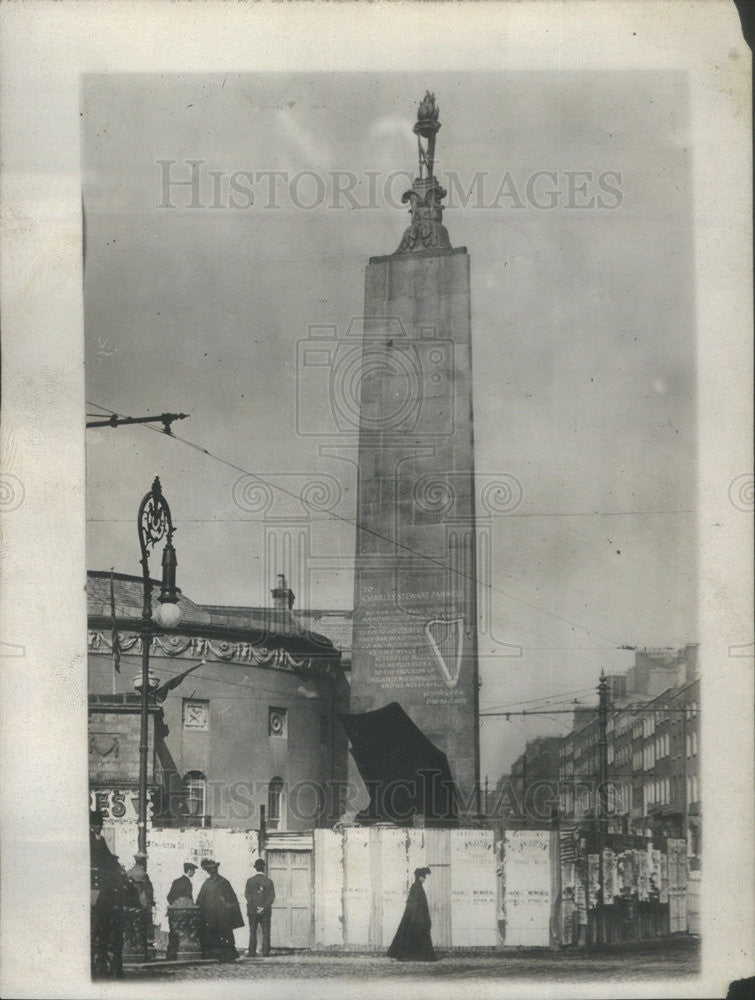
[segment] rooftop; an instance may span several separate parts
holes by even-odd
[[[340,645],[332,640],[331,635],[313,631],[306,626],[318,616],[336,616],[339,637],[345,639],[348,631],[348,649],[351,645],[350,616],[341,623],[336,612],[306,613],[271,608],[199,605],[179,590],[179,606],[182,613],[181,626],[195,632],[204,625],[213,633],[227,631],[235,636],[245,631],[264,636],[267,641],[276,640],[281,644],[305,647],[322,655],[338,656]],[[111,575],[116,617],[120,623],[125,620],[134,623],[142,617],[143,581],[141,577],[104,571],[88,571],[87,578],[88,613],[89,619],[111,619]],[[159,595],[160,582],[153,580],[153,604]]]

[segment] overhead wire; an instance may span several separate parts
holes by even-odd
[[[489,583],[484,583],[473,576],[464,572],[410,546],[334,511],[323,511],[310,501],[305,501],[301,495],[244,468],[231,461],[213,453],[208,449],[176,433],[164,435],[163,431],[148,424],[138,425],[177,442],[179,442],[221,464],[255,480],[261,484],[317,509],[327,517],[341,522],[389,543],[397,548],[419,557],[445,571],[472,582],[476,585],[480,584],[492,592],[586,633],[619,646],[619,641],[523,599]],[[96,407],[107,413],[119,416],[116,412],[93,401],[87,400],[87,405]],[[534,632],[534,629],[519,625],[526,631]]]

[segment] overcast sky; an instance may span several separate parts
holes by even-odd
[[[85,220],[85,317],[88,401],[122,414],[191,413],[174,430],[216,457],[140,426],[88,431],[88,566],[139,573],[136,515],[141,498],[159,474],[175,520],[179,584],[190,598],[205,603],[260,604],[269,601],[263,520],[303,515],[290,496],[318,476],[339,479],[343,491],[331,517],[317,515],[311,525],[310,604],[322,608],[352,607],[353,466],[325,454],[327,447],[353,447],[353,436],[331,425],[327,382],[297,361],[297,346],[315,326],[321,342],[362,314],[366,260],[395,250],[408,219],[400,198],[416,168],[416,143],[411,131],[418,101],[428,86],[437,95],[441,122],[436,173],[450,192],[445,220],[454,246],[467,246],[471,258],[475,460],[481,481],[505,477],[522,500],[483,526],[492,536],[492,570],[480,582],[480,606],[493,614],[480,639],[483,708],[595,687],[600,669],[623,670],[634,660],[620,645],[678,646],[696,640],[695,343],[687,99],[683,73],[525,72],[491,74],[343,74],[83,77],[81,109]],[[564,731],[568,716],[488,721],[482,728],[482,771],[494,780],[530,737]],[[283,487],[266,513],[256,510],[239,469]],[[189,177],[195,160],[199,187],[165,185]]]

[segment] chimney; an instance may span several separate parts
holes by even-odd
[[[293,592],[287,585],[285,575],[279,573],[277,587],[271,590],[273,601],[273,606],[275,610],[290,610],[293,606],[295,600],[295,596]]]
[[[696,679],[698,674],[698,643],[689,643],[685,645],[682,664],[682,678],[680,683],[688,683]]]

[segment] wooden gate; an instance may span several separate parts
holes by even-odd
[[[273,948],[309,949],[313,945],[313,889],[312,852],[304,850],[267,850],[267,873],[274,883],[276,896],[272,911],[271,944]]]

